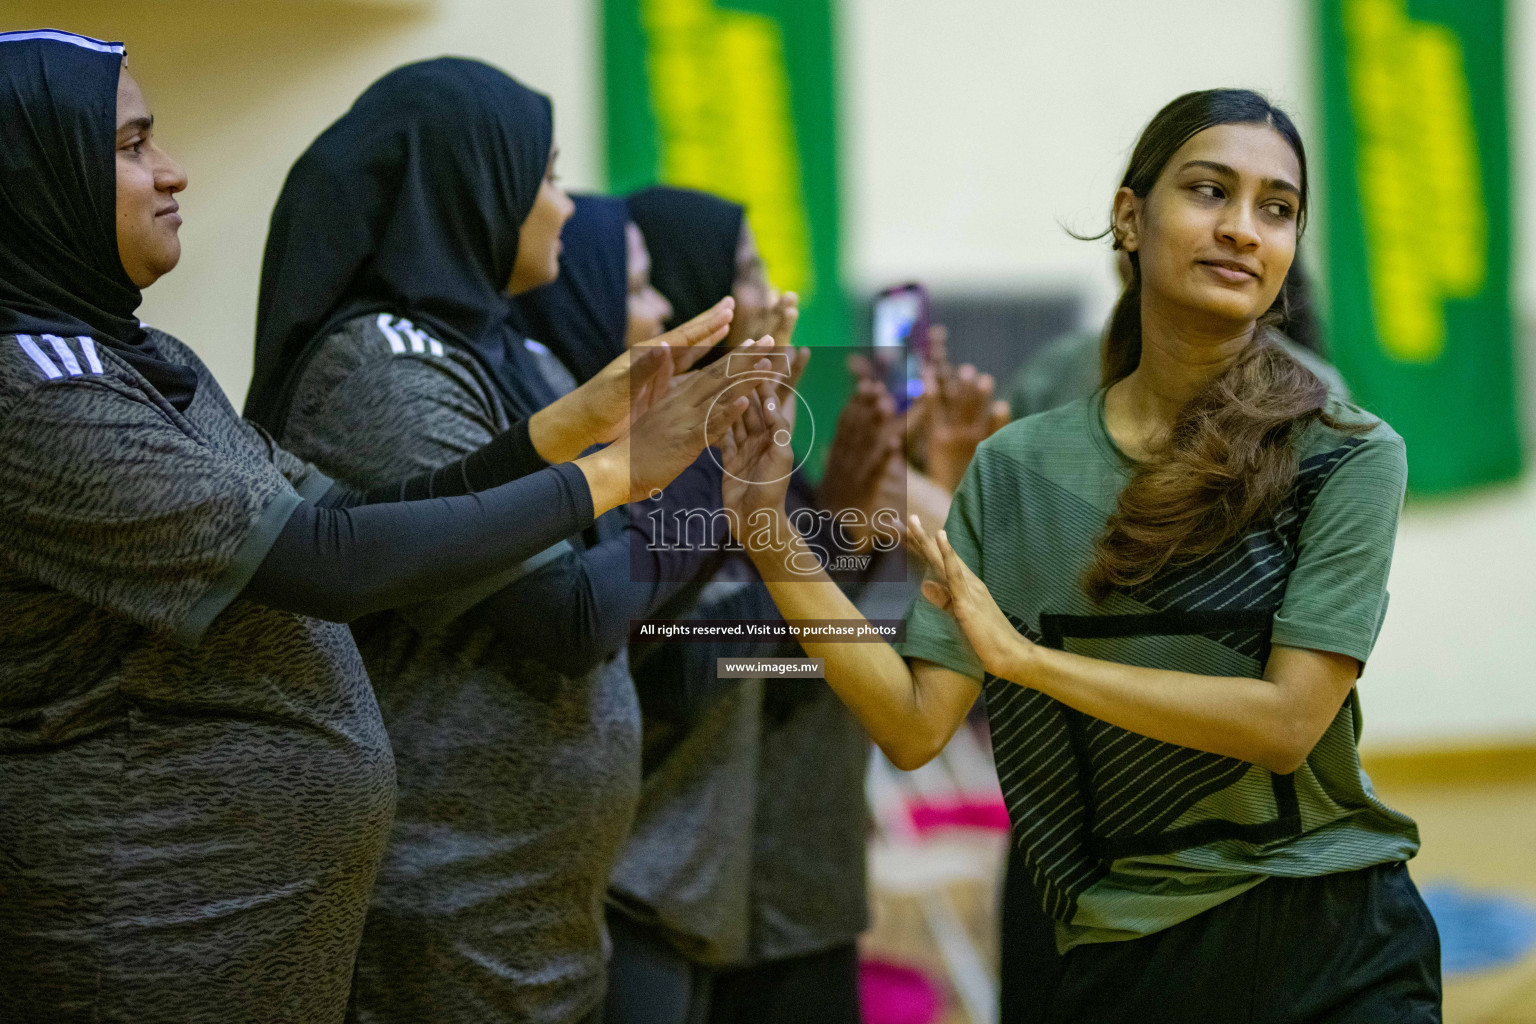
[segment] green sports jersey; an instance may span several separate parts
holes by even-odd
[[[1385,614],[1387,577],[1406,478],[1405,444],[1385,423],[1334,397],[1326,409],[1337,421],[1375,425],[1353,435],[1314,424],[1300,437],[1298,483],[1277,516],[1218,553],[1095,605],[1082,591],[1081,578],[1133,464],[1115,445],[1104,426],[1102,390],[1093,396],[1010,424],[981,444],[954,499],[946,528],[955,550],[978,574],[1018,630],[1037,643],[1119,663],[1221,676],[1261,677],[1272,644],[1337,652],[1366,662]],[[1236,759],[1150,739],[1077,712],[1040,692],[987,675],[951,616],[919,598],[909,612],[903,652],[983,680],[998,774],[1012,822],[1013,843],[1057,928],[1059,947],[1134,938],[1172,926],[1245,891],[1269,876],[1312,876],[1408,859],[1419,847],[1415,824],[1377,800],[1358,760],[1359,700],[1352,692],[1301,769],[1283,776]]]

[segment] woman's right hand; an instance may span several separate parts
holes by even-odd
[[[749,537],[761,536],[762,514],[784,518],[786,495],[796,459],[790,440],[793,436],[799,401],[794,390],[809,361],[811,349],[803,347],[790,351],[789,375],[776,383],[761,380],[750,404],[732,429],[733,443],[728,451],[725,469],[732,474],[723,487],[725,504],[736,513],[734,519],[739,525],[738,540],[746,543]]]

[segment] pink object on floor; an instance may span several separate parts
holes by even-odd
[[[938,987],[921,971],[880,960],[867,960],[860,963],[860,1001],[864,1024],[930,1024],[937,1019],[940,1009],[940,997]]]
[[[908,811],[915,829],[921,834],[944,828],[965,827],[1008,832],[1010,824],[1006,807],[1000,797],[994,798],[962,798],[947,800],[919,800],[909,803]]]

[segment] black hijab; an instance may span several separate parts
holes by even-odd
[[[192,401],[197,381],[194,369],[163,359],[135,314],[142,296],[121,265],[116,235],[116,144],[118,83],[124,59],[124,46],[54,30],[0,33],[0,122],[6,129],[0,148],[0,334],[87,335],[129,363],[173,406],[183,412]]]
[[[744,216],[744,207],[701,191],[665,186],[655,186],[633,194],[626,200],[630,215],[644,235],[651,256],[653,285],[672,303],[673,316],[666,326],[670,329],[705,311],[732,292],[736,273],[736,257]]]
[[[518,417],[548,400],[523,338],[510,321],[506,288],[515,264],[520,227],[536,200],[551,150],[553,129],[551,101],[489,65],[465,59],[443,58],[397,68],[369,87],[351,108],[313,143],[291,170],[274,210],[264,260],[259,300],[254,375],[245,413],[273,431],[280,431],[294,384],[317,343],[344,321],[366,313],[389,312],[410,318],[437,337],[476,356]]]
[[[583,384],[624,351],[628,320],[628,277],[626,228],[630,218],[624,200],[607,196],[575,195],[575,212],[563,227],[559,277],[552,283],[517,297],[513,302],[522,319],[514,321],[555,354],[578,382]]]

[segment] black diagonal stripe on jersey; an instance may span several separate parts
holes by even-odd
[[[1332,450],[1302,460],[1291,496],[1272,521],[1254,530],[1211,557],[1194,564],[1167,571],[1130,595],[1141,603],[1156,610],[1224,610],[1232,607],[1277,610],[1284,596],[1284,583],[1295,557],[1301,527],[1324,484],[1343,459],[1365,441],[1353,436]],[[1247,638],[1217,637],[1211,638],[1259,661],[1267,657],[1267,638],[1262,642],[1251,635]]]
[[[1187,808],[1235,783],[1250,769],[1246,762],[1151,739],[1092,719],[1034,691],[988,676],[985,689],[995,735],[1027,721],[1030,746],[1012,745],[998,753],[997,770],[1012,824],[1014,841],[1024,853],[1050,914],[1058,920],[1070,920],[1080,893],[1107,872],[1107,860],[1140,850],[1162,852],[1201,844],[1209,836],[1269,841],[1267,833],[1287,834],[1298,825],[1278,797],[1283,790],[1295,801],[1293,780],[1276,778],[1278,817],[1260,825],[1226,822],[1202,823],[1163,834]],[[1281,602],[1302,523],[1331,471],[1362,441],[1351,438],[1340,447],[1302,462],[1292,498],[1271,521],[1209,560],[1165,574],[1130,596],[1152,610],[1149,614],[1121,616],[1041,616],[1040,636],[1014,615],[1008,617],[1016,629],[1035,642],[1062,648],[1066,637],[1097,638],[1194,632],[1261,663],[1268,657],[1270,624]],[[1127,762],[1141,765],[1129,779],[1108,774]]]
[[[1093,792],[1097,810],[1094,831],[1103,837],[1136,830],[1136,823],[1158,821],[1172,808],[1174,816],[1192,801],[1193,793],[1215,792],[1246,774],[1249,765],[1239,760],[1130,734],[1135,741],[1120,746],[1115,758],[1107,763],[1097,754],[1103,743],[1088,743],[1093,773]],[[1097,731],[1107,740],[1127,732],[1094,720],[1085,724],[1085,731]]]
[[[1084,800],[1092,820],[1090,844],[1101,857],[1106,849],[1121,849],[1142,841],[1151,842],[1192,805],[1238,781],[1250,768],[1246,762],[1145,737],[1074,711],[1068,711],[1068,728],[1080,770],[1090,783]],[[1141,614],[1092,616],[1046,615],[1041,616],[1042,643],[1063,650],[1067,638],[1100,638],[1192,634],[1267,637],[1273,612],[1263,607],[1205,611],[1168,610]],[[1229,822],[1240,830],[1248,826]]]
[[[1150,756],[1146,760],[1151,772],[1126,780],[1114,793],[1095,791],[1097,813],[1094,822],[1094,833],[1101,837],[1109,837],[1166,825],[1176,819],[1186,808],[1204,797],[1233,783],[1247,772],[1248,766],[1242,762],[1216,756],[1194,756],[1173,745],[1151,741],[1141,746]]]
[[[988,675],[983,683],[992,729],[1025,730],[1032,742],[1012,745],[996,757],[998,778],[1010,816],[1012,837],[1043,899],[1045,911],[1056,920],[1067,921],[1074,915],[1079,894],[1108,871],[1091,850],[1091,807],[1087,797],[1087,776],[1080,768],[1067,719],[1074,712],[1040,692]],[[1035,643],[1041,636],[1016,616],[1008,616],[1016,629]]]
[[[1137,592],[1137,599],[1152,608],[1170,608],[1219,607],[1221,597],[1235,586],[1243,587],[1249,575],[1251,563],[1270,563],[1272,555],[1285,553],[1285,539],[1276,533],[1272,523],[1267,523],[1200,562],[1165,572]]]
[[[1114,804],[1101,800],[1101,816],[1095,826],[1096,837],[1107,839],[1161,831],[1173,823],[1186,809],[1205,797],[1229,787],[1246,775],[1250,768],[1249,764],[1233,759],[1211,755],[1203,758],[1190,759],[1181,765],[1181,771],[1176,775],[1169,773],[1161,784],[1168,791],[1165,799],[1125,800]],[[1131,795],[1144,794],[1147,790],[1138,788],[1126,791]]]
[[[1098,840],[1097,853],[1110,860],[1131,856],[1159,855],[1225,840],[1237,840],[1258,844],[1273,842],[1290,836],[1302,829],[1298,802],[1293,775],[1271,775],[1271,783],[1278,815],[1268,822],[1244,824],[1218,819],[1205,820],[1172,830]]]

